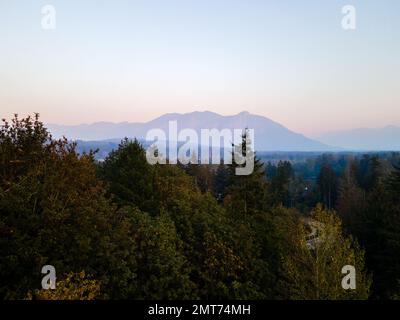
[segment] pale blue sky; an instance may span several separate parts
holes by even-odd
[[[245,110],[271,118],[296,131],[311,135],[330,130],[360,127],[378,127],[388,125],[400,125],[400,1],[370,0],[269,1],[241,0],[158,0],[137,1],[51,0],[0,0],[0,105],[2,118],[17,112],[22,115],[40,111],[43,121],[64,124],[74,124],[99,121],[146,121],[168,112],[188,112],[196,110],[208,110],[224,114],[233,114]],[[46,4],[54,4],[57,14],[57,28],[53,31],[41,30],[41,7]],[[344,31],[341,26],[341,7],[347,4],[355,5],[357,12],[357,29],[352,31]]]

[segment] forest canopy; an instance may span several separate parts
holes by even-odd
[[[102,161],[95,161],[94,152],[78,154],[75,143],[65,139],[54,139],[36,115],[21,119],[16,116],[9,122],[4,119],[0,131],[0,298],[5,299],[366,299],[386,299],[399,297],[400,251],[400,180],[399,155],[323,155],[299,164],[288,161],[266,162],[256,156],[254,173],[247,176],[234,175],[235,165],[151,165],[146,162],[145,149],[137,140],[126,139]],[[41,290],[43,265],[53,265],[57,271],[57,290]],[[342,286],[342,268],[348,264],[356,269],[356,289],[345,290]]]

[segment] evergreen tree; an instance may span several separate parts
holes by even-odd
[[[367,255],[367,262],[374,274],[373,291],[374,297],[387,299],[399,293],[399,288],[398,284],[400,271],[400,205],[399,201],[400,169],[396,166],[391,174],[374,188],[370,193],[368,201],[368,206],[366,216],[366,227],[360,237],[366,249]]]
[[[233,146],[233,152],[240,152],[243,157],[250,155],[254,162],[254,168],[251,174],[247,175],[237,175],[236,168],[245,166],[237,164],[233,161],[233,164],[228,166],[227,191],[227,195],[224,202],[226,207],[233,215],[245,218],[247,215],[251,215],[255,212],[264,210],[267,206],[267,184],[263,164],[257,157],[254,151],[248,148],[248,138],[245,131],[243,135],[241,144],[237,146]]]
[[[337,208],[338,214],[342,220],[346,230],[356,236],[359,236],[362,228],[364,228],[366,203],[365,192],[357,185],[356,174],[356,168],[353,163],[349,163],[343,172],[339,181]]]
[[[321,197],[322,202],[326,205],[329,209],[334,207],[337,195],[338,180],[336,174],[332,168],[326,163],[324,163],[321,168],[320,172],[318,176],[317,183]]]
[[[153,177],[154,177],[153,168],[147,161],[145,151],[142,145],[136,139],[132,141],[124,139],[116,150],[113,150],[99,167],[100,177],[108,182],[108,192],[112,195],[119,206],[130,205],[134,205],[144,211],[152,212],[154,208]]]
[[[279,161],[276,170],[276,174],[271,180],[270,188],[272,195],[273,200],[272,200],[275,205],[279,205],[279,204],[287,206],[291,206],[290,195],[290,183],[294,176],[293,170],[290,162],[286,161]]]
[[[213,181],[213,191],[214,195],[219,202],[222,202],[225,197],[226,193],[227,182],[228,174],[226,166],[222,163],[218,166],[218,167],[215,173]]]

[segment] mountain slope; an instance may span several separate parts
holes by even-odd
[[[247,112],[242,112],[236,115],[228,116],[223,116],[212,112],[207,111],[203,112],[193,112],[184,114],[172,113],[166,114],[146,123],[113,123],[103,122],[91,124],[86,124],[74,126],[48,125],[49,129],[56,138],[64,135],[70,139],[91,140],[103,140],[116,139],[125,137],[132,138],[144,139],[148,131],[157,128],[164,130],[168,135],[168,127],[169,121],[177,121],[178,126],[178,130],[188,128],[193,129],[200,134],[200,129],[243,129],[245,128],[254,129],[255,137],[255,148],[259,151],[321,151],[334,150],[338,149],[321,143],[294,132],[288,129],[280,124],[265,117],[251,114]]]

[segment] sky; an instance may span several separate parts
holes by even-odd
[[[207,110],[226,115],[236,114],[244,110],[270,118],[297,132],[312,136],[329,131],[365,127],[381,127],[389,125],[400,125],[400,0],[310,0],[306,1],[290,0],[263,1],[249,0],[149,0],[143,1],[103,0],[45,0],[0,0],[0,117],[10,118],[15,112],[22,116],[39,112],[44,123],[75,124],[103,121],[122,122],[145,122],[169,112],[186,112]],[[346,5],[353,5],[356,10],[356,30],[342,29],[342,8]],[[53,5],[56,11],[56,29],[50,30],[42,29],[43,5]]]

